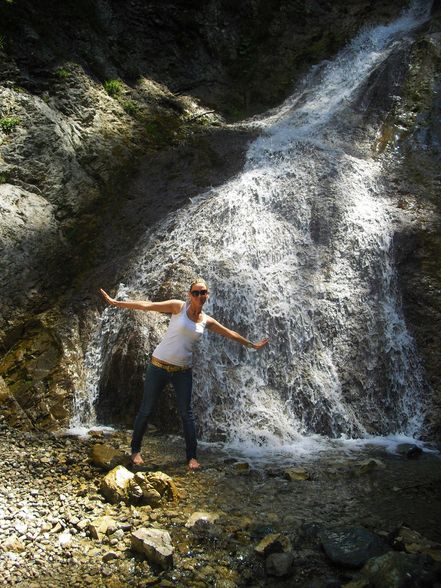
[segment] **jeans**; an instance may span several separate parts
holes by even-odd
[[[174,372],[169,372],[162,368],[149,364],[145,376],[143,397],[139,411],[135,419],[131,447],[133,453],[138,453],[141,449],[142,439],[147,428],[148,422],[160,393],[168,382],[172,383],[176,395],[179,413],[182,419],[184,435],[186,446],[186,453],[187,461],[196,457],[196,450],[197,446],[194,417],[191,405],[192,379],[192,372],[191,368],[182,371]]]

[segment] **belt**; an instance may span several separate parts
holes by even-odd
[[[178,372],[190,369],[190,366],[186,366],[184,367],[171,364],[162,361],[152,356],[151,360],[151,364],[155,366],[163,369],[169,372]]]

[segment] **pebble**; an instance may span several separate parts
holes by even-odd
[[[139,588],[154,584],[180,586],[211,585],[215,578],[225,588],[249,584],[257,588],[270,585],[262,558],[253,551],[266,534],[280,533],[296,542],[300,541],[299,529],[303,522],[320,525],[341,524],[349,525],[362,520],[387,532],[410,512],[404,501],[405,492],[394,492],[393,488],[412,484],[405,474],[414,476],[415,485],[420,484],[422,474],[413,469],[422,467],[425,459],[403,460],[405,470],[392,471],[400,462],[385,459],[380,480],[384,479],[386,497],[390,498],[389,509],[377,514],[378,503],[369,493],[365,477],[353,475],[331,473],[331,464],[304,464],[312,478],[304,483],[288,482],[280,475],[266,475],[252,467],[248,476],[238,476],[237,460],[228,464],[221,452],[201,456],[205,468],[189,476],[184,464],[177,463],[176,457],[182,449],[181,441],[158,436],[148,441],[153,462],[161,464],[161,470],[173,477],[180,491],[181,499],[160,509],[106,503],[98,491],[104,473],[89,462],[88,455],[94,439],[84,440],[36,433],[29,437],[24,433],[6,428],[0,420],[0,477],[7,481],[0,489],[0,576],[6,584],[20,588],[70,588],[128,586]],[[130,549],[130,534],[143,526],[169,531],[175,549],[173,570],[162,573],[159,581],[151,567]],[[316,563],[319,557],[325,575],[331,573],[325,558],[307,544],[304,548],[304,569],[296,563],[294,571],[300,586],[310,571],[318,569]],[[94,539],[88,529],[92,521],[105,516],[111,517],[115,522],[101,539]],[[216,513],[217,520],[190,527],[185,524],[196,513]],[[109,439],[116,449],[126,450],[128,437],[125,432]],[[441,478],[441,467],[435,460],[429,467],[434,480]],[[427,512],[425,524],[430,527],[440,514],[432,509]],[[21,444],[26,448],[28,459],[24,464]],[[69,463],[67,474],[62,468],[67,467],[60,462]],[[301,468],[303,464],[292,464],[292,468]],[[303,534],[303,541],[313,541]]]

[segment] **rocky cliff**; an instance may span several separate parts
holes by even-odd
[[[407,2],[353,2],[317,0],[248,0],[239,4],[228,0],[195,0],[154,2],[101,0],[56,3],[0,0],[0,240],[1,244],[0,295],[1,395],[3,412],[13,425],[51,429],[66,425],[71,414],[73,391],[84,383],[83,355],[90,333],[90,321],[101,304],[96,293],[99,286],[113,287],[144,229],[206,187],[220,183],[240,170],[250,132],[229,124],[272,107],[286,97],[310,66],[336,53],[363,25],[391,20]],[[359,112],[370,112],[384,132],[371,143],[374,150],[391,154],[392,194],[401,197],[403,211],[416,208],[420,222],[409,225],[397,219],[396,239],[405,312],[420,349],[431,389],[431,405],[439,407],[441,384],[439,377],[441,308],[439,264],[439,140],[440,17],[435,2],[433,20],[424,28],[400,63],[398,78],[391,67],[377,84],[373,83]],[[122,342],[121,360],[108,367],[102,384],[113,390],[131,373],[130,390],[140,389],[142,357],[134,339]],[[436,421],[427,428],[430,438],[440,434]],[[172,293],[176,285],[164,284],[158,295]]]

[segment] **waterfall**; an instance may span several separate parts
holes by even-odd
[[[428,5],[416,2],[391,25],[366,29],[332,61],[316,66],[297,92],[278,109],[247,124],[260,128],[260,136],[250,145],[243,172],[219,188],[205,192],[150,229],[126,273],[125,283],[129,291],[145,292],[146,299],[153,284],[160,284],[172,269],[184,264],[206,279],[212,293],[206,312],[254,341],[268,335],[271,344],[256,354],[212,333],[205,336],[195,356],[195,407],[203,439],[221,439],[233,446],[282,448],[308,435],[359,437],[395,433],[417,435],[423,413],[422,399],[423,381],[414,344],[405,327],[391,248],[393,234],[390,203],[384,195],[382,158],[374,159],[364,146],[348,141],[345,117],[367,77],[386,59],[399,40],[428,17]],[[112,328],[105,313],[97,330]],[[99,362],[93,354],[95,370]]]

